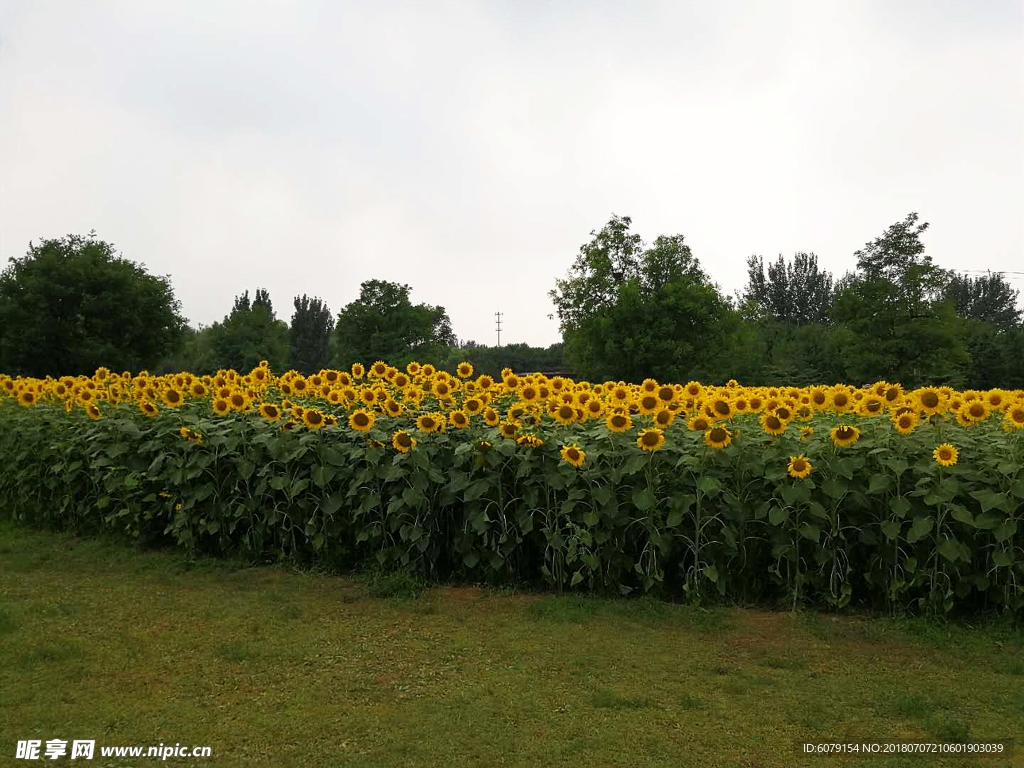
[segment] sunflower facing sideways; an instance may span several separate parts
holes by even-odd
[[[268,421],[275,422],[279,420],[282,416],[281,409],[274,403],[260,403],[258,410],[261,417]]]
[[[394,433],[392,437],[392,446],[401,453],[407,453],[416,447],[417,441],[409,433],[403,430],[399,430]]]
[[[580,467],[584,462],[587,454],[581,449],[579,445],[575,443],[561,448],[560,455],[564,461],[574,467]]]

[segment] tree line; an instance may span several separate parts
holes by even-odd
[[[941,268],[926,254],[922,236],[929,225],[912,212],[854,253],[855,268],[838,278],[820,267],[816,254],[803,252],[769,261],[756,254],[748,258],[745,289],[730,298],[710,279],[680,235],[660,236],[649,246],[631,230],[631,218],[615,216],[582,247],[568,273],[550,293],[561,328],[567,360],[589,378],[639,381],[648,376],[682,382],[691,378],[718,383],[733,378],[752,383],[804,385],[823,382],[871,383],[882,378],[914,387],[930,382],[964,388],[1024,388],[1024,330],[1017,292],[999,272],[974,277]]]
[[[305,373],[379,359],[400,367],[414,359],[449,368],[466,358],[481,372],[497,376],[502,369],[568,371],[591,380],[698,380],[721,383],[731,378],[751,383],[800,385],[842,381],[862,384],[884,379],[915,386],[928,382],[966,388],[1024,388],[1024,330],[1017,292],[1000,273],[972,277],[939,267],[926,252],[922,236],[929,226],[913,212],[854,253],[854,268],[838,278],[821,268],[814,252],[767,260],[756,254],[747,259],[747,283],[742,291],[728,297],[704,270],[682,235],[660,235],[649,245],[634,231],[629,216],[614,216],[581,247],[565,278],[556,280],[550,295],[564,340],[545,349],[520,343],[496,347],[457,339],[445,307],[412,301],[410,285],[380,280],[362,282],[359,297],[334,314],[320,296],[295,296],[288,321],[279,318],[266,288],[240,292],[221,321],[193,328],[186,322],[168,276],[153,276],[92,233],[33,242],[24,257],[14,258],[0,275],[0,371],[35,376],[90,373],[101,365],[115,370],[190,371],[209,375],[224,367],[246,372],[265,359],[278,371],[293,369]]]
[[[547,348],[518,344],[495,347],[457,340],[445,307],[412,302],[410,285],[372,279],[361,284],[359,298],[343,307],[335,316],[321,297],[295,296],[289,322],[279,317],[268,290],[260,287],[237,295],[224,319],[207,326],[191,327],[183,317],[168,276],[155,276],[118,254],[114,246],[91,233],[33,242],[23,258],[13,258],[0,276],[0,372],[37,377],[93,373],[100,365],[116,371],[146,369],[155,374],[186,370],[203,375],[227,368],[247,372],[266,359],[277,372],[294,369],[307,375],[325,368],[379,360],[402,366],[415,359],[450,368],[470,356],[479,372],[498,376],[505,366],[522,370],[561,370],[563,365],[560,343]]]

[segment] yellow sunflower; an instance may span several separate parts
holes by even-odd
[[[704,440],[706,444],[716,450],[718,450],[728,446],[732,438],[732,433],[724,426],[719,425],[712,427],[705,431],[704,436]]]
[[[278,421],[282,416],[281,410],[276,404],[264,402],[260,404],[258,409],[260,416],[269,421],[274,422]]]
[[[914,431],[918,425],[920,418],[916,411],[911,410],[902,413],[898,415],[894,414],[892,419],[893,427],[900,435],[907,435]]]
[[[844,389],[835,389],[830,393],[829,400],[829,404],[836,413],[844,413],[851,409],[852,402],[849,393]]]
[[[660,402],[657,396],[652,393],[646,393],[637,398],[636,404],[641,414],[646,415],[652,415],[660,408]]]
[[[487,407],[483,413],[484,422],[491,427],[497,427],[500,421],[500,415],[497,410],[492,407]]]
[[[214,413],[220,416],[226,415],[231,409],[230,405],[226,399],[221,397],[218,397],[213,399],[211,406]]]
[[[990,410],[987,404],[981,400],[972,400],[963,407],[960,412],[966,420],[973,422],[978,422],[986,420],[990,414]]]
[[[412,437],[409,433],[403,430],[399,430],[394,433],[392,437],[392,444],[395,449],[402,453],[407,453],[415,447],[417,443],[416,439]]]
[[[663,406],[668,406],[675,402],[678,396],[676,389],[672,386],[666,385],[662,385],[657,388],[656,395]]]
[[[760,419],[760,424],[763,431],[770,435],[777,436],[783,434],[786,430],[787,424],[773,412],[764,412]]]
[[[502,437],[509,439],[515,439],[519,426],[517,422],[510,420],[502,420],[499,426],[499,430]]]
[[[735,407],[729,398],[721,396],[716,396],[709,401],[708,406],[714,419],[719,420],[728,420],[735,414]]]
[[[694,431],[705,432],[711,427],[711,419],[703,415],[698,415],[689,421],[688,426],[689,429]]]
[[[586,454],[576,443],[562,447],[560,454],[563,460],[567,463],[575,467],[579,467],[585,462]]]
[[[831,437],[835,445],[842,447],[849,446],[855,443],[859,440],[861,434],[859,428],[849,425],[844,425],[835,426],[831,431]]]
[[[470,378],[473,374],[474,369],[471,363],[464,361],[457,365],[457,375],[461,378],[466,379]]]
[[[150,417],[158,416],[159,410],[154,404],[147,400],[143,400],[139,402],[138,407],[141,413]]]
[[[788,466],[788,474],[792,477],[799,479],[805,478],[811,473],[812,465],[805,455],[798,456],[791,456]]]
[[[612,412],[605,419],[606,426],[610,431],[618,433],[628,431],[632,426],[632,420],[628,413]]]
[[[174,387],[170,387],[163,392],[162,399],[165,405],[174,408],[181,406],[184,402],[184,396],[182,392]]]
[[[417,428],[421,431],[427,433],[431,433],[439,431],[440,428],[439,421],[434,413],[430,413],[420,415],[417,419]]]
[[[1024,428],[1024,404],[1015,404],[1007,408],[1004,417],[1004,423],[1012,429],[1018,430]]]
[[[915,398],[920,408],[924,415],[929,416],[941,412],[945,403],[938,390],[931,387],[926,387],[916,391]]]
[[[947,467],[956,464],[958,460],[959,452],[955,447],[947,443],[937,446],[933,452],[933,456],[935,460],[940,466]]]
[[[469,416],[462,410],[455,410],[449,413],[449,421],[455,428],[462,429],[468,427],[470,424]]]
[[[376,416],[373,412],[360,409],[355,411],[349,416],[348,423],[350,428],[356,431],[367,431],[373,427]]]
[[[577,411],[572,405],[566,404],[562,404],[555,409],[552,414],[558,423],[563,424],[568,424],[573,422],[577,416]]]
[[[302,419],[304,424],[311,429],[322,429],[325,425],[325,417],[323,413],[317,409],[309,408],[304,411]],[[372,418],[370,423],[372,427]]]
[[[234,391],[227,399],[228,402],[231,409],[237,411],[245,411],[249,406],[249,398],[244,392],[238,391]]]
[[[860,414],[864,416],[875,416],[881,414],[885,409],[885,404],[882,398],[874,395],[869,395],[862,400],[858,409]]]
[[[637,445],[641,450],[651,452],[659,450],[664,445],[665,439],[664,434],[662,430],[655,428],[641,430],[637,439]]]
[[[660,429],[666,429],[670,427],[676,417],[676,413],[668,407],[664,407],[657,411],[654,415],[653,423]]]

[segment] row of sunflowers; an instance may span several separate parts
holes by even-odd
[[[12,470],[0,484],[0,500],[24,519],[76,527],[119,527],[132,536],[168,540],[189,548],[257,557],[336,559],[348,565],[371,556],[383,565],[419,569],[436,578],[541,579],[555,586],[677,591],[699,600],[710,596],[819,602],[840,607],[854,600],[947,610],[984,603],[1018,611],[1024,604],[1024,553],[1017,523],[1023,511],[1024,391],[923,387],[912,391],[884,380],[869,386],[772,387],[658,382],[591,382],[504,370],[501,376],[477,375],[468,361],[451,373],[415,361],[402,370],[379,361],[305,375],[292,371],[276,376],[264,362],[246,374],[224,369],[211,376],[97,371],[91,376],[30,379],[0,375],[7,440],[3,457]],[[35,451],[14,449],[11,434],[38,440]],[[47,492],[64,512],[45,513],[36,508]]]

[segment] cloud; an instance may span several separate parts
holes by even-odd
[[[645,239],[680,232],[727,292],[742,288],[748,255],[815,251],[839,275],[853,265],[852,252],[913,210],[932,223],[925,242],[938,264],[953,268],[1017,269],[1024,244],[1024,74],[1020,66],[1021,5],[995,2],[976,8],[949,3],[765,4],[456,3],[414,4],[265,3],[73,4],[46,1],[5,6],[0,16],[0,256],[22,255],[29,239],[93,230],[157,273],[171,275],[187,316],[205,324],[223,317],[240,291],[266,285],[283,317],[297,293],[321,295],[335,311],[357,296],[360,281],[378,277],[412,284],[414,300],[446,306],[459,337],[494,343],[494,311],[503,311],[503,340],[547,344],[559,339],[547,294],[582,245],[614,212],[630,216]]]

